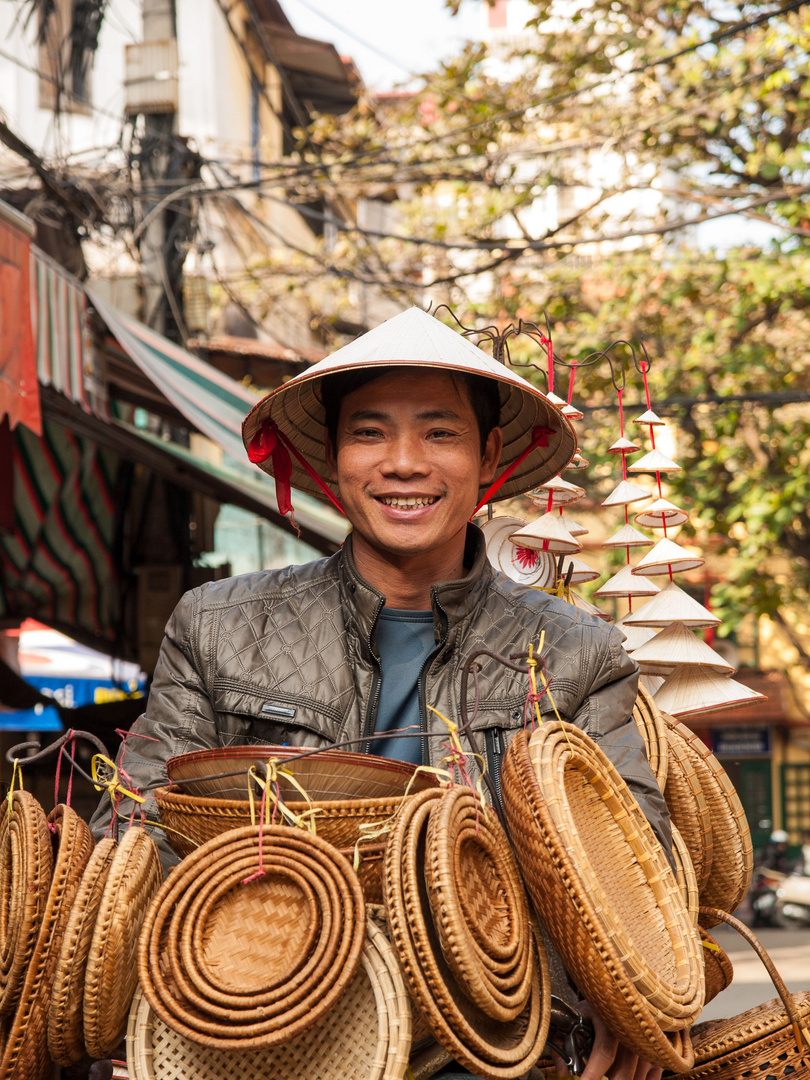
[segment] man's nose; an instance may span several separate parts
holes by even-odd
[[[401,476],[424,475],[429,468],[422,440],[417,436],[404,433],[388,440],[385,445],[386,452],[381,463],[381,468],[384,474]]]

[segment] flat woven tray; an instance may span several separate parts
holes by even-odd
[[[528,1007],[512,1022],[497,1022],[485,1014],[464,994],[443,954],[434,923],[423,870],[426,862],[426,839],[431,812],[442,802],[442,791],[427,791],[407,799],[395,822],[386,851],[384,867],[384,892],[392,941],[402,965],[410,994],[436,1039],[459,1063],[484,1080],[519,1077],[533,1065],[543,1049],[548,1029],[550,1006],[547,960],[538,934],[534,927],[532,957],[533,977]]]
[[[280,1044],[296,1037],[331,1009],[357,970],[365,934],[364,902],[357,876],[339,851],[315,835],[285,826],[246,827],[209,841],[181,863],[168,878],[149,909],[141,936],[138,957],[139,978],[149,1003],[167,1025],[194,1042],[221,1050],[256,1049]]]
[[[669,745],[663,715],[654,698],[644,686],[640,685],[633,711],[633,717],[646,745],[648,760],[659,787],[663,791],[666,785],[668,769]]]
[[[712,821],[709,806],[696,770],[694,756],[689,754],[684,740],[667,726],[667,735],[669,743],[668,772],[664,795],[673,822],[679,830],[691,856],[699,891],[705,886],[711,872],[713,853]]]
[[[507,824],[527,888],[547,930],[579,988],[622,1041],[648,1062],[683,1070],[693,1063],[686,1029],[698,1015],[704,999],[703,966],[697,930],[690,919],[670,866],[650,827],[615,768],[588,737],[570,724],[544,723],[532,736],[532,757],[525,731],[512,740],[503,762],[502,783]]]
[[[71,908],[57,963],[48,1017],[48,1053],[57,1064],[69,1066],[79,1061],[86,1053],[83,1028],[84,1018],[84,991],[87,960],[105,884],[117,846],[116,841],[108,838],[100,840],[90,857]]]
[[[58,805],[47,818],[54,829],[54,837],[58,845],[53,874],[40,930],[26,975],[21,995],[8,1032],[0,1066],[0,1080],[43,1080],[50,1075],[53,1067],[47,1051],[48,1011],[59,952],[72,904],[94,845],[89,828],[69,806]]]
[[[22,790],[17,790],[0,804],[0,1018],[13,1013],[18,1002],[26,972],[29,968],[43,919],[53,870],[53,853],[45,813],[32,795]]]
[[[173,849],[182,857],[189,855],[201,845],[233,829],[252,825],[251,806],[248,799],[236,800],[188,795],[165,788],[158,788],[154,792],[162,825],[166,827],[166,837]],[[290,811],[298,815],[313,811],[317,835],[339,849],[351,847],[364,838],[363,825],[381,825],[395,814],[401,804],[402,796],[375,799],[363,798],[333,801],[291,802],[286,804]],[[258,821],[259,801],[255,805],[255,813]],[[276,824],[281,820],[277,814]]]
[[[119,1043],[125,1032],[128,1012],[137,983],[137,963],[138,941],[147,910],[162,882],[163,876],[157,845],[150,835],[140,828],[130,828],[122,837],[114,854],[104,886],[87,958],[83,1002],[83,1028],[85,1045],[92,1058],[105,1059]]]
[[[663,713],[672,742],[680,739],[696,775],[705,799],[711,820],[712,856],[708,874],[700,889],[700,901],[702,905],[733,913],[746,895],[751,882],[753,866],[752,840],[745,813],[739,798],[727,774],[718,760],[705,744],[684,724]]]
[[[127,1058],[130,1080],[210,1080],[310,1080],[317,1076],[319,1080],[402,1080],[406,1070],[411,1039],[410,1003],[396,956],[379,929],[368,922],[358,970],[330,1011],[306,1031],[280,1047],[253,1051],[223,1051],[198,1045],[171,1029],[154,1013],[142,991],[137,991],[130,1013],[127,1036]]]
[[[672,823],[672,852],[675,865],[676,880],[693,925],[697,926],[699,917],[699,895],[696,876],[689,851],[677,826]]]

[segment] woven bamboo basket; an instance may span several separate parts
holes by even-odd
[[[699,891],[705,886],[710,877],[713,855],[712,821],[708,804],[695,768],[694,758],[689,755],[684,740],[667,727],[669,747],[667,779],[664,794],[673,824],[678,828],[689,851],[694,869]]]
[[[148,911],[141,936],[138,957],[139,978],[150,1005],[167,1025],[190,1040],[218,1050],[258,1049],[289,1041],[318,1021],[333,1006],[358,968],[364,937],[364,900],[356,874],[339,851],[317,836],[284,826],[246,827],[212,839],[183,861],[169,876]]]
[[[767,952],[752,932],[735,918],[717,909],[701,908],[701,914],[714,924],[724,922],[736,929],[754,949],[771,977],[779,997],[736,1016],[696,1025],[693,1031],[695,1062],[694,1068],[680,1075],[680,1080],[780,1080],[789,1077],[796,1080],[810,1076],[810,992],[790,994]]]
[[[672,850],[675,867],[676,880],[693,925],[697,926],[699,917],[699,895],[696,876],[689,851],[679,829],[673,823],[672,827]]]
[[[395,953],[379,929],[369,921],[358,970],[334,1004],[333,1008],[309,1029],[283,1045],[269,1049],[227,1052],[197,1044],[170,1028],[153,1012],[145,995],[139,989],[130,1010],[127,1038],[127,1058],[130,1080],[186,1080],[191,1075],[197,1080],[256,1080],[309,1080],[316,1075],[321,1080],[403,1080],[407,1066],[411,1034],[410,1002]]]
[[[45,911],[53,868],[53,856],[45,812],[32,795],[22,790],[17,790],[0,804],[0,946],[0,1017],[7,1016],[15,1010],[37,941]]]
[[[7,1033],[0,1066],[0,1079],[5,1080],[43,1080],[50,1075],[53,1067],[47,1051],[48,1012],[57,962],[71,907],[94,844],[88,827],[69,806],[58,805],[48,817],[48,823],[53,826],[58,845],[53,874],[39,932],[14,1015]]]
[[[668,862],[640,809],[611,763],[586,735],[569,724],[544,723],[533,736],[531,757],[527,735],[523,731],[514,738],[504,758],[502,783],[507,824],[527,888],[548,932],[578,987],[627,1046],[651,1063],[678,1070],[693,1064],[687,1030],[703,1005],[704,985],[699,939]]]
[[[668,769],[669,746],[664,718],[653,696],[640,684],[633,712],[633,717],[645,743],[649,763],[659,787],[662,792],[666,785]]]
[[[253,824],[249,799],[236,800],[187,795],[168,788],[158,788],[154,792],[162,825],[166,828],[166,836],[173,849],[181,858],[189,855],[201,845],[231,830]],[[340,849],[352,847],[364,838],[363,826],[380,826],[395,814],[401,803],[402,797],[373,799],[346,799],[334,801],[292,802],[286,804],[291,812],[300,815],[312,811],[318,836]],[[255,811],[258,820],[258,802]]]
[[[423,870],[426,862],[426,839],[431,812],[442,801],[442,791],[427,791],[407,799],[397,818],[387,846],[384,867],[384,892],[391,936],[404,971],[411,996],[438,1043],[462,1065],[485,1080],[520,1077],[540,1056],[548,1030],[550,1003],[547,962],[539,933],[532,924],[534,947],[532,951],[533,977],[528,1005],[516,1019],[509,1022],[496,1022],[473,1003],[462,990],[445,958],[435,928]]]
[[[753,866],[753,855],[751,835],[742,804],[725,770],[711,751],[687,726],[663,713],[671,741],[679,740],[697,778],[706,802],[711,820],[712,856],[708,874],[700,889],[701,906],[718,908],[732,914],[746,895],[751,882]]]
[[[722,948],[708,932],[701,927],[700,932],[703,949],[706,990],[706,1003],[712,1000],[730,985],[733,980],[733,969],[730,959]]]

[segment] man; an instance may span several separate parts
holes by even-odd
[[[614,761],[665,844],[669,843],[668,815],[631,716],[638,672],[621,647],[621,633],[552,596],[517,584],[489,567],[480,530],[468,523],[480,500],[529,491],[560,471],[577,447],[569,424],[534,387],[425,313],[414,309],[390,320],[267,396],[245,420],[244,435],[250,456],[275,477],[281,510],[289,510],[292,485],[340,503],[353,529],[339,554],[312,564],[249,575],[203,586],[182,599],[170,621],[144,716],[135,726],[120,760],[129,780],[146,793],[165,781],[165,760],[173,754],[233,743],[276,743],[316,747],[351,740],[355,748],[435,766],[447,730],[430,706],[458,724],[460,675],[468,655],[483,646],[501,654],[525,650],[545,633],[543,653],[560,713],[587,731]],[[497,775],[503,750],[523,724],[527,684],[520,675],[488,660],[479,674],[480,703],[473,729],[484,745],[489,768]],[[596,1016],[597,1041],[584,1080],[652,1080],[661,1074],[625,1052]],[[103,833],[110,815],[98,814],[93,827]],[[553,705],[544,698],[540,710],[551,714]]]

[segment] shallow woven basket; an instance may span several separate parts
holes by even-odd
[[[700,927],[700,933],[703,949],[706,990],[706,1003],[712,1000],[730,985],[733,980],[733,968],[730,960],[726,953],[706,930]]]
[[[94,842],[88,827],[69,806],[59,805],[47,816],[58,845],[53,874],[40,929],[14,1016],[9,1028],[0,1064],[0,1079],[5,1080],[43,1080],[50,1075],[53,1067],[47,1051],[47,1033],[48,1011],[59,952],[73,901],[94,846]]]
[[[680,1080],[780,1080],[787,1077],[797,1080],[810,1076],[810,992],[790,995],[768,954],[751,931],[736,919],[717,909],[702,908],[700,913],[715,922],[726,922],[739,932],[758,953],[780,996],[734,1017],[696,1025],[693,1031],[696,1064]]]
[[[137,957],[139,936],[147,910],[164,879],[157,846],[151,836],[139,828],[130,828],[120,840],[105,882],[87,958],[83,999],[83,1029],[85,1045],[90,1057],[105,1059],[120,1042],[125,1032],[128,1012],[137,983]]]
[[[699,895],[696,876],[689,851],[677,826],[672,823],[672,851],[675,867],[676,880],[693,925],[697,926],[699,918]]]
[[[176,853],[182,857],[189,855],[201,845],[233,829],[252,825],[251,805],[248,799],[235,800],[186,795],[168,788],[158,788],[154,792],[162,825],[166,827],[166,837]],[[335,801],[291,802],[286,804],[290,811],[301,815],[313,809],[317,835],[339,849],[353,847],[364,835],[361,825],[381,825],[395,814],[401,803],[401,797],[374,799],[347,799]],[[259,803],[255,807],[257,821],[259,814]]]
[[[281,1046],[265,1050],[225,1052],[196,1044],[166,1026],[154,1013],[142,991],[138,991],[131,1007],[127,1035],[127,1061],[131,1080],[215,1080],[311,1080],[316,1076],[321,1080],[397,1080],[404,1078],[411,1039],[410,1003],[396,955],[380,930],[369,921],[358,970],[330,1011],[305,1032]]]
[[[665,789],[668,770],[669,746],[663,715],[654,698],[643,686],[639,685],[637,696],[633,711],[633,717],[645,743],[649,763],[661,792]]]
[[[100,840],[93,852],[83,875],[70,912],[57,963],[48,1017],[48,1053],[57,1064],[68,1066],[78,1062],[86,1053],[83,1028],[84,1019],[83,1006],[86,964],[105,884],[117,845],[112,838]]]
[[[423,870],[426,860],[426,837],[431,812],[442,801],[442,791],[428,791],[408,798],[397,818],[387,846],[384,865],[384,892],[391,936],[404,971],[411,997],[436,1039],[460,1064],[485,1080],[520,1077],[539,1058],[549,1029],[550,1000],[547,962],[539,933],[534,925],[531,958],[533,977],[528,1006],[513,1022],[495,1022],[468,999],[459,986],[443,954],[433,921]]]
[[[727,774],[713,753],[687,726],[663,713],[663,718],[673,742],[679,739],[696,775],[706,801],[711,820],[712,856],[708,875],[700,888],[700,904],[733,913],[746,895],[751,882],[753,866],[753,855],[751,835],[742,804]]]
[[[171,787],[181,783],[183,793],[210,797],[243,800],[248,798],[249,770],[253,764],[276,759],[283,768],[293,774],[310,799],[323,802],[362,798],[397,799],[408,791],[415,792],[438,785],[435,777],[425,772],[418,772],[416,765],[374,755],[326,748],[313,754],[305,748],[273,745],[239,745],[192,752],[170,758],[166,764]],[[300,791],[281,771],[278,776],[281,797],[286,801],[301,799]]]
[[[315,835],[285,826],[247,827],[210,840],[175,868],[152,903],[145,920],[138,953],[139,979],[151,1006],[167,1025],[196,1043],[222,1050],[258,1049],[289,1041],[318,1021],[335,1003],[358,968],[364,937],[364,900],[356,874],[339,851]]]
[[[705,886],[711,872],[713,853],[712,822],[709,807],[696,771],[694,757],[689,754],[684,740],[667,726],[667,736],[669,744],[668,771],[664,795],[672,821],[679,830],[691,856],[699,891]]]
[[[704,1000],[703,965],[697,931],[691,920],[669,864],[650,827],[615,768],[585,734],[567,723],[545,723],[532,735],[532,756],[526,732],[518,733],[503,759],[502,785],[507,823],[526,885],[547,930],[579,988],[621,1040],[647,1062],[682,1070],[693,1064],[686,1028],[696,1019]]]
[[[0,1017],[9,1015],[16,1008],[24,979],[32,958],[44,915],[53,869],[53,853],[45,813],[32,795],[22,790],[17,790],[0,804]]]

